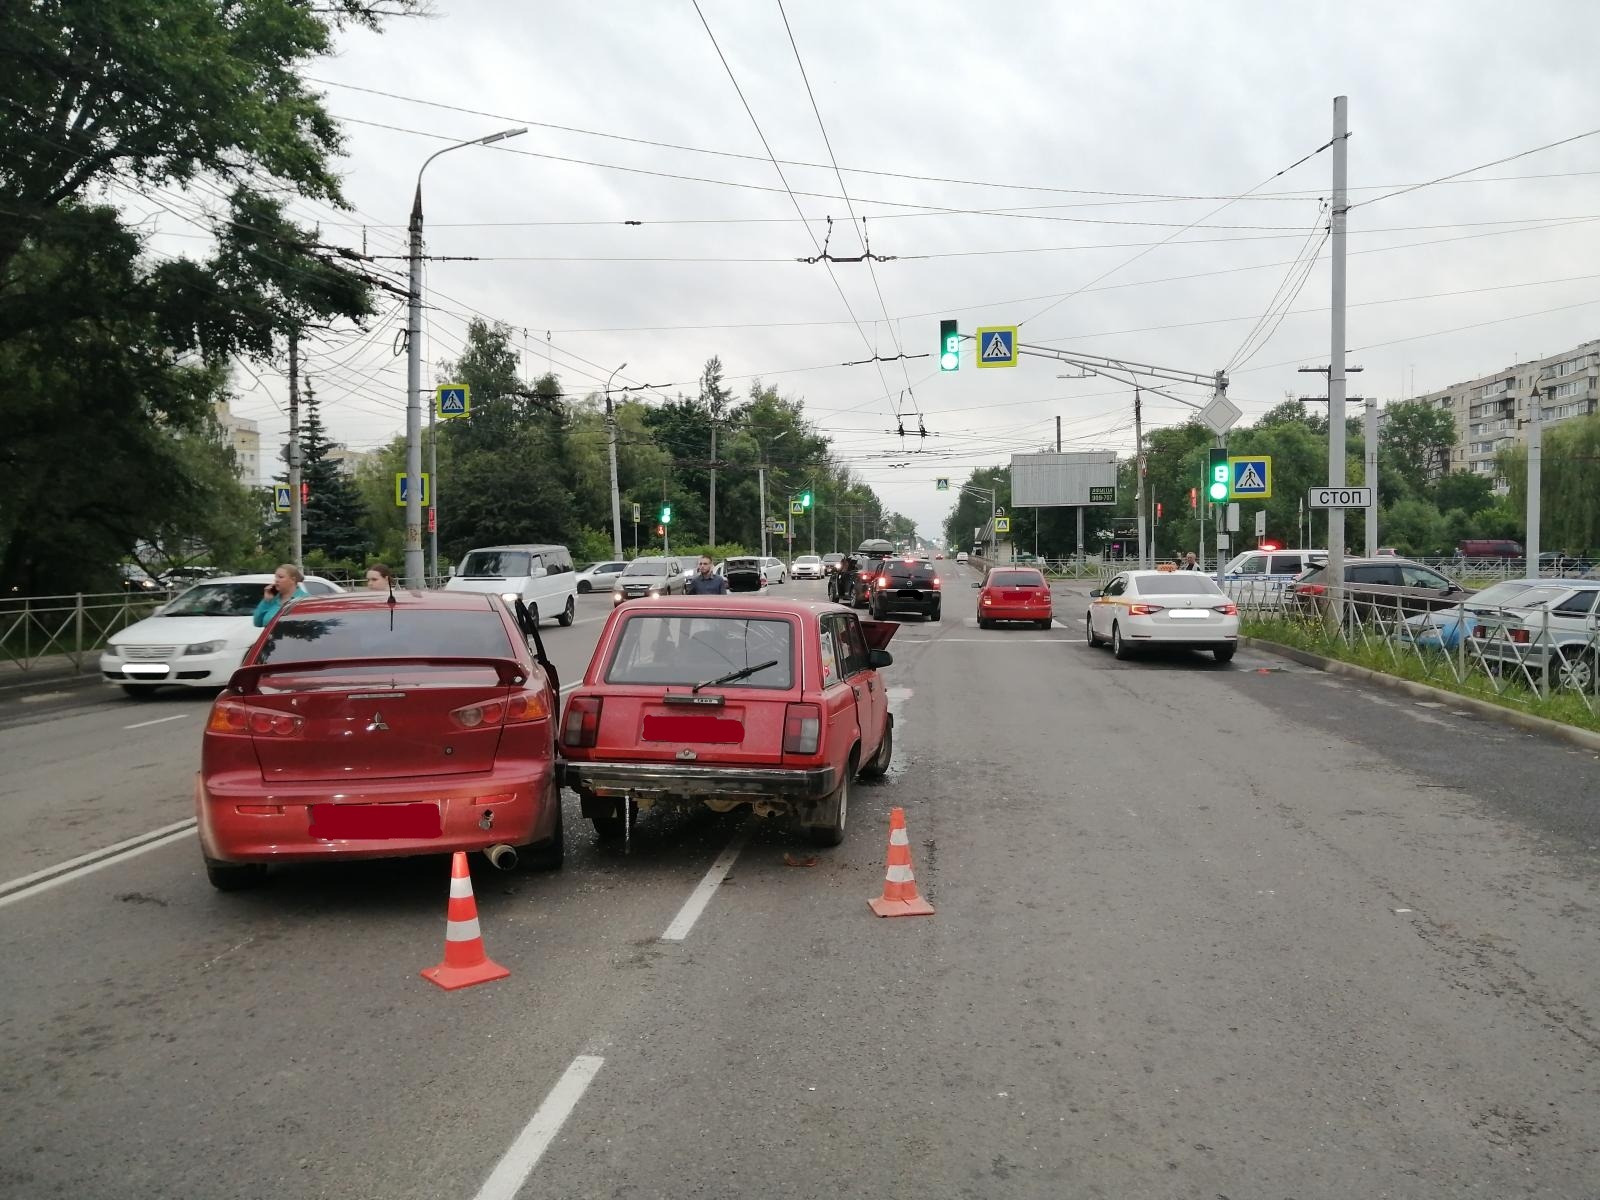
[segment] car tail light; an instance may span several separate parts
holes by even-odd
[[[504,724],[524,723],[545,719],[550,714],[542,692],[530,690],[516,693],[509,697],[480,701],[453,711],[449,717],[462,727],[469,729]]]
[[[1319,584],[1303,584],[1294,586],[1292,590],[1299,594],[1315,596],[1320,596],[1326,594],[1326,586]]]
[[[1153,615],[1162,610],[1163,606],[1147,604],[1136,603],[1129,606],[1129,615]]]
[[[981,603],[984,605],[990,605],[994,602],[992,596],[985,592],[981,597]]]
[[[932,587],[936,589],[940,588],[942,583],[941,579],[937,577],[932,578]]]
[[[562,744],[575,748],[587,748],[596,745],[602,702],[601,698],[592,696],[574,696],[569,700],[563,725]]]
[[[1236,616],[1238,612],[1237,604],[1231,603],[1227,603],[1222,605],[1213,607],[1213,611],[1223,615],[1232,616]]]
[[[820,744],[821,712],[817,705],[806,703],[787,705],[785,719],[783,749],[784,754],[813,755],[817,753]]]
[[[1487,637],[1487,628],[1482,625],[1475,625],[1472,629],[1471,636],[1475,639],[1483,639]]]
[[[889,578],[885,575],[880,575],[876,581],[878,587],[885,588],[889,585]]]
[[[219,699],[214,705],[207,723],[207,732],[246,734],[261,736],[293,737],[303,733],[304,719],[298,716],[269,709],[253,708],[238,701]]]
[[[1513,643],[1525,645],[1529,643],[1530,639],[1530,634],[1527,629],[1513,628],[1509,630],[1509,638]]]

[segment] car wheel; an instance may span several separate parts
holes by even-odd
[[[932,609],[930,615],[931,620],[937,622],[942,621],[942,604],[936,604]]]
[[[860,771],[861,777],[869,779],[881,778],[887,771],[891,763],[893,751],[893,719],[891,714],[887,721],[879,749],[870,763]]]
[[[530,603],[527,606],[531,622],[537,627],[541,619],[539,609],[537,603]]]
[[[977,620],[978,627],[984,631],[993,627],[993,622],[985,618],[979,617]]]
[[[580,580],[577,584],[577,591],[581,594],[589,594],[594,590],[588,580]]]
[[[1234,658],[1236,651],[1236,645],[1231,645],[1219,646],[1213,649],[1214,658],[1217,663],[1226,663],[1230,661]]]
[[[523,861],[532,869],[542,871],[560,870],[564,863],[564,824],[560,788],[553,788],[556,811],[555,827],[551,837],[543,841],[531,844],[521,850]]]
[[[204,864],[208,880],[215,889],[225,892],[241,891],[258,886],[264,881],[267,871],[266,864],[254,863],[239,864],[222,862],[206,858]]]
[[[1585,693],[1593,693],[1595,689],[1597,665],[1595,655],[1588,651],[1558,651],[1556,662],[1556,681],[1559,688]]]
[[[823,803],[822,810],[829,814],[826,824],[807,826],[807,834],[812,844],[823,847],[835,847],[843,843],[847,816],[849,783],[855,767],[853,761],[847,769],[837,788]]]
[[[1114,656],[1119,660],[1126,661],[1133,657],[1132,648],[1124,641],[1120,632],[1120,626],[1114,622],[1111,637],[1111,645]]]
[[[1095,633],[1092,623],[1092,618],[1090,613],[1085,613],[1086,636],[1087,644],[1092,648],[1098,648],[1103,645],[1102,639]]]
[[[564,609],[557,619],[560,626],[565,627],[569,627],[573,624],[575,617],[575,598],[569,595]]]
[[[1052,628],[1053,620],[1049,619],[1046,619],[1036,622],[1037,629],[1047,631]]]
[[[133,685],[123,684],[122,689],[129,698],[142,701],[151,699],[155,693],[156,688],[146,685]]]

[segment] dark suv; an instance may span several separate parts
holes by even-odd
[[[877,574],[871,578],[870,606],[873,617],[881,621],[890,613],[911,611],[920,613],[928,620],[937,621],[941,619],[942,600],[941,581],[931,564],[915,560],[888,559],[881,563]]]

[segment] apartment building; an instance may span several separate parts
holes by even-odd
[[[326,453],[326,459],[334,463],[338,471],[347,478],[354,478],[361,466],[375,457],[375,451],[358,451],[349,449],[341,445],[335,445]]]
[[[258,422],[233,414],[226,399],[215,403],[214,414],[229,444],[235,452],[237,463],[237,476],[244,485],[251,488],[260,486],[260,468],[261,440]]]
[[[1496,472],[1496,456],[1503,450],[1525,443],[1536,396],[1540,421],[1547,425],[1596,412],[1600,405],[1600,339],[1558,354],[1509,366],[1488,376],[1456,384],[1414,398],[1450,411],[1456,423],[1456,441],[1449,468],[1493,476]]]

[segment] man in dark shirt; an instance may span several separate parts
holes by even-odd
[[[687,581],[685,588],[685,595],[728,595],[727,581],[724,577],[713,574],[713,564],[710,556],[702,555],[699,560],[696,574]]]

